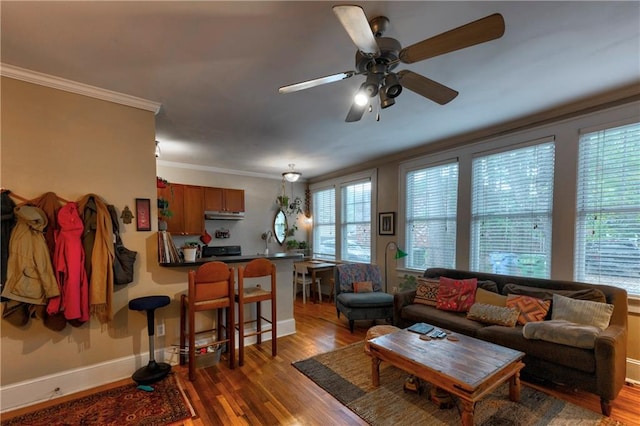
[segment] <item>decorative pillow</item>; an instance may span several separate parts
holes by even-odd
[[[362,293],[373,292],[373,288],[372,283],[371,281],[364,281],[360,282],[354,282],[353,285],[353,289],[354,293]]]
[[[526,324],[523,328],[523,336],[527,339],[535,339],[547,341],[580,348],[593,349],[595,345],[596,338],[600,331],[597,327],[582,324],[578,324],[564,320],[551,320],[542,322],[531,322]]]
[[[509,308],[505,306],[498,306],[489,304],[477,303],[477,302],[472,305],[467,314],[467,319],[475,320],[483,323],[500,325],[510,327],[514,327],[521,312],[516,308]]]
[[[523,295],[517,295],[511,294],[507,296],[506,307],[514,307],[520,310],[520,314],[518,318],[518,323],[523,325],[529,322],[533,322],[544,321],[552,302]]]
[[[423,278],[417,278],[416,294],[414,299],[414,303],[422,304],[432,306],[437,306],[437,298],[439,286],[439,279],[435,279]]]
[[[468,311],[475,301],[475,295],[477,287],[477,278],[460,280],[440,277],[436,309],[460,312],[464,312]]]
[[[475,298],[475,303],[479,303],[503,307],[506,307],[507,296],[502,295],[489,291],[483,289],[478,287],[476,291]]]
[[[570,322],[584,325],[588,325],[596,327],[600,330],[606,329],[609,325],[610,319],[613,312],[614,306],[610,304],[597,302],[573,299],[559,295],[554,295],[553,300],[554,310],[552,316],[552,320],[565,320]]]

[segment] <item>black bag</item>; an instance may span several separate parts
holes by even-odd
[[[108,205],[108,209],[113,223],[113,233],[115,237],[114,251],[115,255],[114,262],[114,283],[120,285],[127,284],[133,282],[134,274],[134,266],[137,254],[137,252],[127,249],[123,244],[119,234],[119,226],[117,213],[113,205]]]

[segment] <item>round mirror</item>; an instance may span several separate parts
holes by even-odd
[[[284,243],[286,236],[286,232],[288,225],[286,216],[282,210],[279,210],[274,217],[273,230],[274,235],[277,242],[281,245]]]

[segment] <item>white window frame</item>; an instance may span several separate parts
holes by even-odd
[[[485,272],[545,278],[549,278],[551,273],[553,218],[553,207],[555,172],[555,140],[552,136],[518,144],[503,148],[474,154],[471,166],[471,194],[470,265],[472,270]],[[550,191],[546,196],[548,204],[532,205],[526,211],[520,207],[517,211],[506,211],[497,213],[480,204],[481,193],[476,195],[481,183],[474,180],[475,171],[481,160],[488,157],[517,151],[544,145],[551,146],[552,150],[550,183]],[[507,227],[503,229],[511,229],[516,231],[520,237],[530,234],[529,249],[522,238],[507,239],[502,241],[504,245],[488,256],[480,251],[483,239],[483,232],[487,232],[482,224],[489,220],[494,224],[496,218],[503,218],[504,222],[512,221],[516,223],[515,227]],[[499,232],[501,228],[491,228]],[[503,184],[509,187],[509,181]],[[537,240],[537,247],[533,246]]]
[[[637,119],[620,121],[594,127],[580,129],[577,172],[575,245],[574,260],[574,280],[624,287],[630,295],[640,298],[640,202],[618,203],[618,198],[626,192],[633,196],[633,192],[640,186],[640,170],[631,165],[624,166],[619,163],[630,158],[628,152],[618,156],[614,162],[604,163],[602,156],[606,155],[602,150],[611,144],[604,135],[596,136],[604,139],[596,146],[597,152],[591,151],[598,168],[590,173],[582,163],[586,155],[587,136],[595,134],[609,132],[614,133],[617,128],[635,125],[640,128],[640,121]],[[601,184],[603,179],[612,177],[618,179],[616,191],[605,191],[603,186],[597,189],[609,195],[603,203],[603,197],[599,198],[596,206],[586,197],[595,195],[590,189]],[[624,216],[624,223],[613,226],[603,217],[619,219]],[[634,154],[640,155],[640,150]],[[607,170],[607,165],[613,168]],[[615,200],[610,195],[615,194]]]
[[[410,270],[421,271],[427,268],[436,267],[455,268],[456,264],[457,214],[457,206],[459,179],[459,163],[457,158],[451,158],[443,161],[420,164],[414,167],[405,168],[402,173],[402,177],[406,195],[404,199],[404,250],[408,255],[404,260],[405,267]],[[449,183],[453,186],[447,189],[455,192],[454,201],[445,207],[444,215],[434,216],[432,212],[425,212],[419,217],[410,217],[412,213],[410,206],[412,202],[408,193],[409,184],[408,180],[410,174],[446,166],[455,166],[455,180]],[[415,222],[444,223],[447,230],[439,241],[431,241],[430,246],[435,252],[435,256],[429,256],[426,252],[428,247],[417,247],[413,240],[415,239],[412,230]],[[436,262],[435,259],[450,257],[441,251],[451,251],[450,263]],[[446,204],[447,200],[437,200]],[[424,259],[424,263],[420,263],[420,259]],[[430,190],[429,186],[426,190]]]
[[[335,256],[333,259],[316,255],[317,242],[312,240],[312,247],[314,247],[314,252],[313,256],[322,259],[344,261],[342,242],[347,236],[343,236],[343,229],[342,208],[343,200],[342,187],[352,184],[367,181],[371,182],[371,222],[370,227],[372,235],[370,239],[369,256],[371,260],[375,259],[376,247],[376,239],[374,234],[377,227],[375,215],[377,200],[377,169],[371,169],[351,174],[319,182],[309,185],[313,200],[313,194],[318,191],[331,187],[335,188]]]

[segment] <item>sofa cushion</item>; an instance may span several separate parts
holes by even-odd
[[[467,319],[475,320],[483,323],[501,325],[509,327],[514,327],[518,319],[520,312],[517,308],[511,308],[479,303],[474,303],[469,310],[467,314]]]
[[[569,322],[597,327],[599,330],[603,330],[609,326],[610,319],[613,312],[613,305],[604,303],[589,301],[572,299],[557,294],[553,296],[554,310],[552,316],[552,320],[565,320]]]
[[[526,295],[546,300],[553,300],[553,294],[559,294],[574,299],[595,301],[598,302],[606,303],[606,298],[604,294],[601,290],[595,288],[575,290],[559,290],[513,284],[514,283],[508,283],[503,287],[502,294],[515,294]]]
[[[354,282],[353,285],[353,289],[354,293],[368,293],[373,291],[372,282],[370,281],[363,281],[361,282]]]
[[[550,301],[523,295],[511,294],[507,296],[506,307],[517,308],[520,312],[518,319],[519,324],[523,325],[529,322],[542,321],[544,320],[550,307],[551,303]]]
[[[492,305],[506,307],[507,296],[501,295],[478,287],[476,291],[475,299],[475,303],[489,304]]]
[[[564,320],[552,320],[548,321],[527,323],[523,328],[523,336],[527,339],[534,339],[547,341],[569,346],[592,349],[594,347],[596,338],[601,330],[595,326],[580,324]]]
[[[411,304],[403,308],[401,312],[401,317],[404,323],[409,323],[424,322],[440,328],[449,330],[474,337],[477,331],[487,325],[466,318],[466,313],[438,310],[433,307],[419,304]]]
[[[452,279],[444,277],[440,277],[440,284],[437,297],[437,309],[459,312],[467,312],[475,300],[475,294],[477,287],[477,278],[460,280]]]
[[[595,373],[595,358],[593,350],[558,344],[541,340],[534,340],[526,339],[523,335],[523,327],[519,325],[515,327],[507,327],[495,325],[489,325],[478,329],[475,337],[503,346],[524,352],[528,355],[543,360],[588,373]]]
[[[372,292],[368,293],[341,293],[337,295],[336,299],[342,304],[347,307],[358,308],[368,307],[372,308],[379,307],[388,307],[393,306],[393,295],[382,292]]]
[[[493,293],[499,293],[498,284],[491,280],[478,280],[477,283],[477,288],[481,288],[484,290],[489,291]]]

